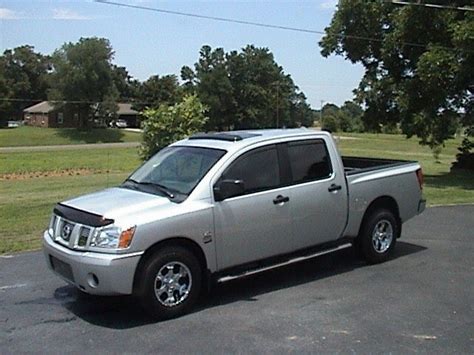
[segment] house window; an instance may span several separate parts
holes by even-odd
[[[64,122],[64,116],[63,112],[58,112],[57,116],[57,120],[58,124],[63,124]]]
[[[79,114],[76,112],[73,117],[74,117],[74,121],[77,122],[79,121]]]

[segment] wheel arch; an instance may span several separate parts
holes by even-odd
[[[395,199],[391,196],[385,195],[386,196],[381,196],[372,201],[368,206],[365,211],[360,225],[358,234],[359,236],[367,220],[375,210],[384,209],[388,210],[393,213],[395,217],[398,222],[398,235],[396,236],[397,240],[401,234],[401,226],[402,226],[398,204]]]
[[[173,237],[163,240],[159,241],[147,248],[145,252],[140,259],[135,271],[133,283],[133,289],[134,293],[139,287],[140,283],[140,276],[142,273],[143,268],[151,257],[161,249],[165,247],[172,246],[176,246],[184,248],[190,251],[195,255],[198,260],[202,270],[203,281],[207,283],[210,273],[208,266],[207,260],[203,250],[199,244],[192,240],[188,238],[184,237]]]

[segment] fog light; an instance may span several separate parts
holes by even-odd
[[[97,288],[98,284],[99,286],[99,281],[98,277],[94,274],[93,273],[89,273],[87,276],[87,280],[88,284],[91,288]]]

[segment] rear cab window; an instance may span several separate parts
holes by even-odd
[[[293,184],[296,184],[324,179],[330,177],[332,173],[332,167],[325,141],[321,139],[315,139],[313,140],[309,140],[289,142],[287,143],[288,155],[291,171]]]

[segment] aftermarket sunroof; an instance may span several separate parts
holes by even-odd
[[[192,140],[205,139],[228,141],[234,142],[253,137],[260,136],[260,134],[251,133],[245,132],[218,132],[214,133],[196,133],[188,138]]]

